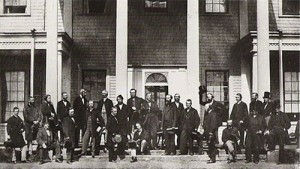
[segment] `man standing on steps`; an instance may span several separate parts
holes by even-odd
[[[77,124],[76,128],[75,137],[75,147],[78,147],[78,144],[80,139],[83,135],[84,131],[83,132],[84,122],[84,115],[86,111],[87,107],[87,102],[88,102],[86,98],[86,91],[85,89],[81,89],[80,91],[80,95],[75,99],[73,103],[74,113],[75,120]],[[80,134],[80,130],[82,131],[81,136]]]
[[[175,130],[177,119],[177,108],[173,105],[171,104],[172,96],[170,95],[166,95],[165,102],[165,106],[163,110],[162,119],[162,127],[165,140],[165,155],[174,155],[176,154],[175,143]]]
[[[236,102],[233,107],[230,117],[233,123],[233,126],[237,128],[239,130],[240,136],[240,142],[238,148],[239,153],[240,153],[242,148],[244,148],[244,129],[245,131],[244,124],[245,120],[248,115],[248,111],[247,104],[242,101],[242,95],[239,93],[237,93],[236,96]]]
[[[180,151],[181,155],[186,155],[188,152],[187,146],[188,148],[189,146],[189,155],[194,155],[193,149],[193,145],[192,132],[197,130],[200,124],[200,118],[198,113],[196,109],[192,108],[192,100],[188,99],[186,102],[186,107],[187,107],[183,112],[181,124],[180,129],[181,127],[181,135],[180,140],[181,138],[180,145]]]
[[[251,97],[251,101],[249,105],[249,112],[252,112],[254,108],[256,108],[258,112],[258,114],[261,114],[263,109],[263,103],[259,100],[258,99],[258,93],[252,93]]]
[[[180,101],[180,96],[177,92],[174,96],[174,102],[171,103],[176,107],[177,111],[177,119],[176,126],[178,126],[179,128],[176,133],[177,137],[177,147],[181,146],[180,145],[181,130],[180,127],[179,126],[181,125],[183,113],[184,113],[184,107],[182,103]]]
[[[129,133],[131,133],[133,128],[136,123],[142,123],[144,121],[145,117],[144,118],[141,114],[142,105],[144,101],[142,98],[136,96],[137,90],[135,89],[131,89],[130,92],[130,97],[127,101],[127,105],[130,109],[130,112],[128,112],[130,117],[130,122]]]

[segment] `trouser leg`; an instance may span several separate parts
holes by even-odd
[[[92,154],[94,157],[96,149],[97,148],[96,144],[97,142],[95,137],[92,137]]]
[[[180,152],[182,155],[187,154],[187,140],[188,140],[186,131],[184,129],[181,133],[181,135],[180,140],[181,138],[180,145]]]
[[[60,159],[61,157],[61,150],[60,143],[57,141],[55,144],[55,154],[57,159]]]
[[[146,140],[142,140],[141,143],[141,152],[145,154],[147,154],[148,148],[148,144]]]
[[[27,139],[28,152],[29,155],[32,155],[32,150],[33,152],[32,147],[32,141],[28,140]]]
[[[280,145],[279,148],[279,156],[278,161],[282,163],[285,162],[284,149],[284,145]]]
[[[12,161],[16,161],[16,153],[15,148],[12,148]]]
[[[156,148],[157,146],[157,130],[156,129],[152,129],[151,133],[152,141],[152,148]]]
[[[83,141],[81,142],[83,142],[82,147],[82,153],[86,153],[87,151],[88,143],[89,145],[90,134],[89,130],[86,130],[83,137]]]
[[[21,150],[21,161],[26,161],[27,147],[26,145],[22,147]]]
[[[240,130],[240,141],[239,146],[241,149],[244,145],[244,134],[245,134],[244,130]]]
[[[41,146],[39,149],[39,158],[41,162],[44,160],[44,156],[45,148],[44,150]]]

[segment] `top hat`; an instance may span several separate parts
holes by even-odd
[[[263,98],[269,98],[270,100],[271,96],[270,92],[264,92],[264,94]]]

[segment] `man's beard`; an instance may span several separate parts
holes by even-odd
[[[207,99],[208,102],[212,102],[212,99]]]
[[[170,105],[170,101],[166,100],[166,104],[165,102],[166,105]]]
[[[30,103],[31,106],[35,106],[35,103],[33,102]]]

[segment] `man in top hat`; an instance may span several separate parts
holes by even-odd
[[[186,102],[186,107],[187,107],[183,112],[183,114],[181,118],[181,124],[180,128],[181,128],[180,147],[180,151],[181,155],[186,155],[188,152],[187,146],[188,148],[189,146],[189,155],[194,155],[193,149],[193,145],[192,132],[197,130],[200,124],[200,118],[198,113],[196,109],[192,108],[192,100],[188,99]]]
[[[239,93],[237,93],[236,96],[236,102],[233,107],[230,117],[233,123],[233,126],[237,128],[239,130],[240,134],[240,141],[238,149],[240,151],[244,146],[244,130],[245,130],[244,126],[244,122],[246,118],[248,115],[248,111],[247,104],[242,101],[242,95]]]
[[[270,135],[270,139],[271,137],[269,144],[270,150],[275,150],[275,146],[278,145],[279,145],[279,155],[278,164],[283,163],[284,161],[284,145],[288,142],[286,142],[289,138],[289,136],[287,130],[292,126],[288,117],[284,112],[280,111],[280,103],[278,99],[276,102],[275,100],[275,107],[276,111],[272,113],[272,114],[269,121],[268,129],[265,133]]]
[[[239,139],[239,132],[237,128],[232,125],[233,124],[232,120],[228,120],[227,122],[227,126],[223,131],[222,136],[222,140],[224,144],[225,149],[228,154],[228,162],[226,163],[236,162],[236,152],[237,142]]]
[[[261,114],[265,119],[267,126],[271,115],[274,110],[274,106],[272,102],[271,101],[271,96],[270,92],[264,92],[263,100],[264,99],[262,114]]]

